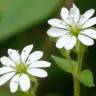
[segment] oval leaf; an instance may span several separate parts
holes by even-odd
[[[58,66],[63,70],[69,73],[75,74],[75,73],[77,69],[77,63],[74,61],[73,60],[70,62],[66,59],[52,55],[52,57]]]
[[[80,82],[84,84],[85,86],[92,87],[94,86],[93,74],[92,73],[90,70],[86,69],[87,70],[82,71],[80,75],[79,74],[79,78]]]

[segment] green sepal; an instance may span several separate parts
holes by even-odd
[[[92,71],[91,71],[88,69],[85,70],[80,73],[78,79],[79,77],[80,82],[84,84],[85,86],[89,87],[93,87],[94,85],[94,80]]]

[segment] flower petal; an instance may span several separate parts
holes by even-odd
[[[71,49],[75,46],[76,42],[76,37],[74,36],[69,35],[65,35],[63,36],[57,40],[56,47],[59,48],[59,49],[64,47],[66,50],[70,50]]]
[[[12,93],[16,92],[18,88],[19,84],[19,80],[20,74],[16,74],[18,75],[15,75],[12,79],[10,83],[10,89]]]
[[[15,71],[13,68],[9,67],[1,67],[0,70],[0,75],[10,72]]]
[[[94,39],[96,39],[96,30],[92,29],[85,29],[87,30],[83,30],[81,33],[90,37]]]
[[[49,20],[48,21],[48,22],[51,26],[59,28],[63,28],[66,29],[66,24],[64,23],[65,22],[59,19],[51,19]]]
[[[91,38],[84,35],[78,35],[79,40],[85,45],[88,46],[90,46],[94,44],[93,38],[92,40]]]
[[[2,64],[6,66],[10,66],[15,67],[15,63],[9,58],[5,56],[3,56],[3,58],[2,56],[0,60]]]
[[[29,90],[30,86],[30,81],[29,77],[25,74],[21,74],[19,81],[20,79],[19,83],[20,81],[20,87],[22,91],[26,91]]]
[[[86,20],[86,24],[85,22],[83,26],[81,27],[83,28],[87,28],[92,26],[96,24],[96,17],[94,17],[92,18],[87,21]]]
[[[61,37],[57,40],[56,47],[59,48],[59,49],[64,47],[65,43],[65,39],[66,39],[68,35],[65,35]]]
[[[18,50],[8,49],[8,53],[10,57],[14,62],[19,64],[20,62],[20,57],[18,52],[16,51]]]
[[[70,10],[70,14],[74,22],[77,23],[79,19],[80,15],[80,14],[79,10],[75,4],[73,4],[73,6]]]
[[[37,68],[31,68],[33,69],[28,69],[27,72],[32,75],[35,76],[43,78],[43,77],[47,77],[48,74],[47,73],[45,70]]]
[[[75,36],[67,35],[62,36],[57,42],[56,45],[57,48],[63,48],[63,47],[67,50],[69,50],[73,48],[75,46],[76,42],[77,41]]]
[[[70,36],[66,38],[65,40],[66,44],[65,42],[64,47],[67,51],[68,50],[72,49],[75,45],[77,40],[75,36],[68,35]]]
[[[57,28],[51,27],[53,28],[50,28],[47,32],[48,35],[54,37],[59,37],[67,33],[66,30]]]
[[[68,24],[70,24],[69,12],[67,8],[63,7],[61,10],[61,16],[64,21]]]
[[[0,77],[0,86],[4,84],[8,81],[10,80],[8,79],[11,79],[15,74],[15,72],[10,72],[12,73],[8,73]]]
[[[28,68],[37,67],[50,67],[51,65],[52,64],[46,61],[40,61],[42,60],[38,61],[37,61],[31,64],[30,64]]]
[[[43,52],[41,51],[36,51],[32,53],[29,57],[26,63],[26,64],[30,64],[38,60],[43,56]]]
[[[93,14],[94,14],[95,10],[93,9],[89,9],[91,10],[86,11],[81,17],[79,22],[80,24],[81,25],[85,23],[88,19],[90,19]]]
[[[21,55],[21,59],[22,63],[25,63],[27,58],[28,58],[29,55],[33,47],[33,44],[29,45],[25,47],[24,48],[22,51]]]

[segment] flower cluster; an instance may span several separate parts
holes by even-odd
[[[40,60],[42,58],[43,54],[43,52],[41,51],[36,51],[31,53],[31,52],[33,48],[33,44],[27,46],[22,50],[21,54],[16,50],[12,49],[8,49],[8,55],[10,56],[4,56],[0,58],[0,62],[1,62],[3,66],[0,69],[0,86],[6,83],[10,80],[10,89],[12,93],[16,92],[18,89],[19,88],[23,91],[25,92],[29,90],[31,86],[31,79],[37,77],[42,77],[40,78],[47,77],[47,72],[43,69],[42,68],[50,67],[51,65],[51,63],[46,61]],[[51,19],[47,22],[52,26],[47,32],[47,33],[49,36],[57,38],[56,47],[60,49],[61,48],[66,48],[64,49],[69,50],[73,48],[74,48],[77,42],[78,41],[79,41],[83,44],[87,46],[90,46],[94,44],[94,40],[92,39],[96,39],[96,29],[91,27],[96,24],[96,17],[92,17],[95,11],[94,9],[91,9],[87,11],[82,15],[81,15],[79,10],[75,4],[73,4],[73,6],[69,11],[67,8],[63,7],[61,10],[61,15],[62,19]]]
[[[13,93],[16,92],[19,87],[21,87],[19,88],[23,91],[27,91],[30,87],[30,74],[31,76],[32,77],[37,76],[35,77],[40,77],[42,78],[47,76],[47,72],[44,70],[40,68],[44,67],[42,68],[46,67],[50,67],[51,64],[49,62],[40,60],[43,55],[43,52],[41,51],[36,51],[32,53],[31,52],[31,51],[33,47],[33,45],[29,45],[25,47],[24,48],[22,51],[21,55],[20,56],[17,50],[9,49],[8,48],[8,53],[9,57],[3,56],[3,58],[2,56],[0,60],[3,65],[4,66],[0,68],[0,85],[3,85],[4,84],[11,79],[10,86],[11,93],[12,91]]]
[[[96,39],[96,31],[95,29],[90,26],[92,26],[96,24],[96,17],[91,18],[95,11],[94,9],[91,9],[87,11],[82,15],[80,15],[80,11],[79,10],[75,4],[73,4],[73,6],[69,11],[67,8],[63,7],[61,10],[61,15],[62,19],[51,19],[47,22],[52,26],[47,32],[47,33],[49,36],[58,38],[56,43],[56,47],[59,48],[59,49],[64,47],[66,50],[70,50],[70,49],[74,48],[74,47],[76,44],[77,40],[82,41],[80,42],[87,46],[90,46],[94,44],[94,40],[92,39]]]

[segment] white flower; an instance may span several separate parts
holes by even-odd
[[[91,18],[95,11],[94,9],[91,9],[87,11],[82,15],[80,15],[80,11],[79,10],[74,3],[73,6],[68,12],[68,9],[64,7],[61,10],[61,14],[62,20],[58,19],[51,19],[47,22],[53,27],[51,28],[47,31],[47,33],[48,35],[54,37],[58,37],[56,44],[56,47],[59,48],[63,48],[63,47],[67,50],[68,50],[72,49],[75,45],[77,41],[78,40],[82,41],[80,42],[87,46],[90,46],[94,44],[93,38],[94,39],[96,39],[96,30],[95,30],[92,28],[90,27],[96,24],[96,17]]]
[[[8,49],[8,53],[9,57],[3,56],[3,58],[2,56],[0,60],[3,65],[4,66],[0,68],[0,85],[3,85],[4,84],[11,79],[10,85],[10,89],[12,93],[16,92],[18,89],[19,86],[22,91],[27,91],[30,87],[31,86],[30,83],[30,77],[29,75],[33,76],[31,77],[37,76],[35,77],[40,77],[42,78],[47,76],[47,72],[44,70],[40,68],[44,67],[42,68],[46,67],[50,67],[51,64],[48,62],[40,60],[43,55],[43,52],[39,51],[34,51],[36,52],[31,53],[31,51],[33,47],[33,45],[29,45],[25,47],[22,51],[21,55],[19,55],[18,51],[12,49]]]

